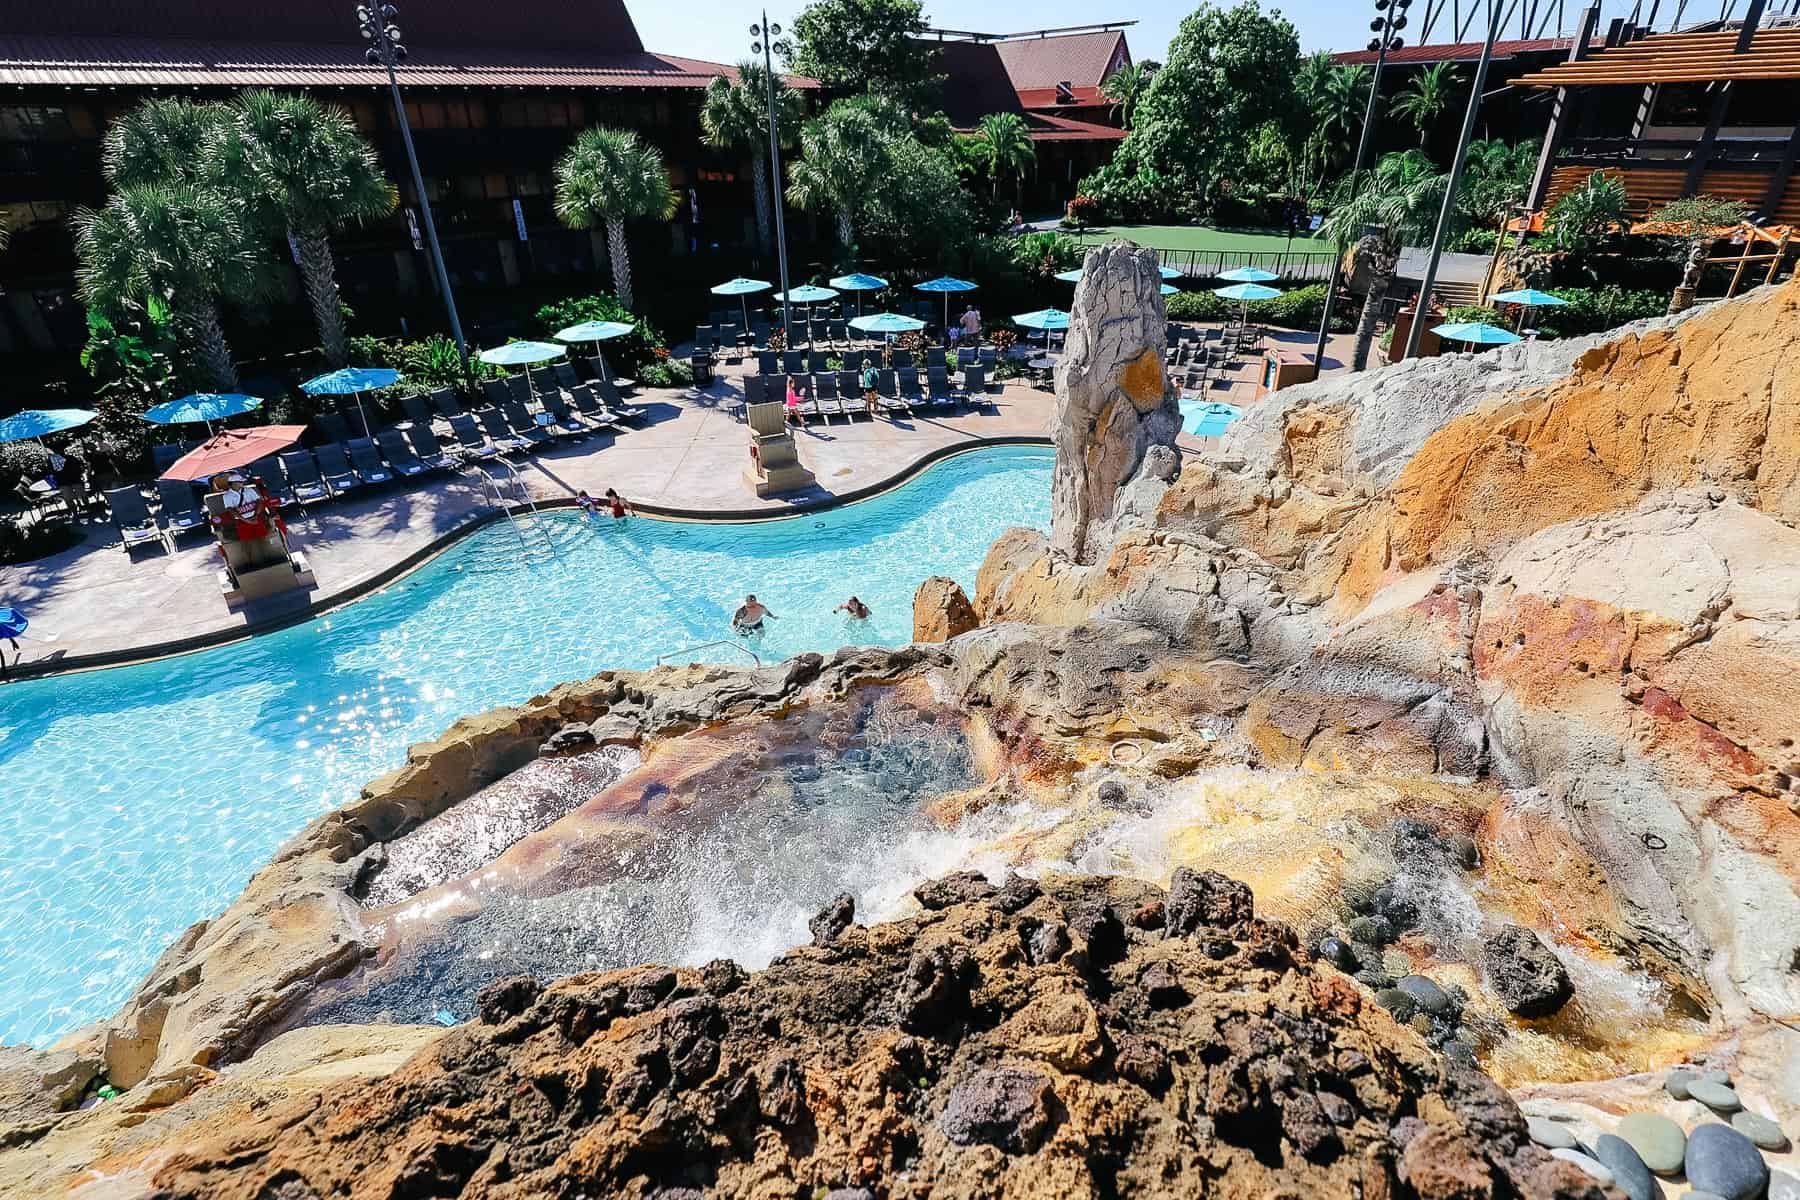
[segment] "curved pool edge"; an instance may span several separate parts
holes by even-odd
[[[380,591],[431,562],[456,544],[502,519],[526,511],[524,505],[492,510],[461,524],[365,578],[289,612],[239,626],[144,645],[23,663],[8,668],[6,682],[139,664],[194,653],[278,632],[326,615]],[[855,489],[783,511],[751,510],[693,510],[650,504],[632,504],[638,515],[664,521],[709,524],[773,523],[801,518],[870,500],[900,487],[931,467],[958,455],[1005,447],[1053,448],[1050,437],[1033,435],[1002,435],[932,448],[887,477]],[[572,496],[534,502],[538,511],[571,509],[577,505]]]

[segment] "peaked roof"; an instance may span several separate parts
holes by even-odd
[[[1481,57],[1482,41],[1405,46],[1388,54],[1387,63],[1395,65],[1412,65],[1445,62],[1476,62]],[[1555,52],[1566,54],[1574,39],[1570,37],[1496,40],[1493,57],[1495,61],[1510,59],[1521,54]],[[1331,60],[1338,65],[1371,65],[1376,61],[1377,51],[1356,50],[1334,53]]]
[[[970,128],[986,114],[1009,112],[1023,115],[1024,109],[1002,63],[996,42],[945,41],[928,43],[937,54],[937,68],[945,77],[942,93],[942,109],[956,128]]]
[[[1555,65],[1511,81],[1514,86],[1544,88],[1563,86],[1697,82],[1721,80],[1800,80],[1800,28],[1782,27],[1757,30],[1744,53],[1737,53],[1738,30],[1661,34],[1602,50],[1580,61]]]
[[[1121,52],[1125,63],[1131,61],[1123,29],[1085,33],[1019,38],[994,42],[1012,86],[1019,91],[1055,87],[1058,83],[1067,82],[1077,86],[1096,87],[1102,83]]]

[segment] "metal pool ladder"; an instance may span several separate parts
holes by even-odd
[[[740,642],[729,639],[720,639],[678,649],[659,655],[655,662],[657,666],[664,665],[667,660],[696,651],[722,647],[729,647],[748,656],[754,665],[761,666],[763,662],[758,655]]]
[[[474,467],[482,481],[484,491],[491,505],[503,512],[519,541],[522,558],[528,564],[539,561],[546,550],[548,559],[559,559],[560,553],[554,539],[541,523],[542,515],[530,495],[528,488],[512,463],[502,459],[489,459],[490,463],[503,468],[504,474],[497,479],[482,464]],[[525,521],[520,520],[520,509],[524,510]]]

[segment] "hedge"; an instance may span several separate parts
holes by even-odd
[[[1325,293],[1325,284],[1314,284],[1287,291],[1275,300],[1249,302],[1246,315],[1252,320],[1265,325],[1298,330],[1317,330],[1321,319]],[[1242,307],[1239,302],[1229,301],[1206,291],[1177,293],[1167,297],[1166,310],[1170,319],[1194,321],[1222,321],[1233,315]],[[1353,328],[1353,321],[1340,315],[1332,324],[1335,331],[1346,332]]]

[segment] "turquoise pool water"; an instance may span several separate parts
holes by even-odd
[[[241,643],[165,661],[0,686],[0,774],[7,802],[0,806],[0,1042],[42,1044],[115,1010],[179,931],[225,907],[280,844],[312,818],[351,799],[364,782],[402,762],[406,746],[439,731],[460,715],[511,702],[607,667],[649,667],[660,654],[726,636],[730,612],[752,590],[779,616],[754,648],[766,661],[846,644],[901,644],[911,639],[911,595],[924,576],[946,573],[970,588],[989,543],[1008,525],[1048,525],[1050,451],[1020,446],[983,450],[946,460],[887,495],[845,508],[778,522],[726,526],[544,515],[561,554],[547,565],[521,567],[515,534],[503,523],[477,533],[384,592],[310,623]],[[853,591],[874,609],[867,623],[830,612]],[[728,652],[688,656],[748,662]]]

